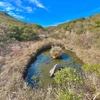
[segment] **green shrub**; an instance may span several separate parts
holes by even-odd
[[[54,79],[57,84],[67,88],[71,87],[69,88],[74,88],[78,85],[82,85],[83,83],[81,73],[79,72],[74,68],[69,67],[64,69],[60,71],[59,70],[56,74],[55,72],[55,76]]]
[[[91,73],[95,73],[96,75],[100,77],[100,65],[84,65],[82,66],[83,70],[84,70]]]
[[[76,95],[78,94],[77,93],[71,92],[70,89],[74,89],[78,86],[83,84],[82,77],[80,73],[74,68],[68,67],[69,68],[62,69],[62,70],[57,72],[56,74],[55,72],[55,75],[54,79],[56,83],[58,86],[58,93],[59,99],[57,100],[81,100],[81,96],[82,98],[81,94]]]
[[[32,25],[34,29],[43,29],[43,27],[37,24],[34,24]]]
[[[95,22],[95,26],[98,27],[100,27],[100,21],[98,20],[93,21]]]
[[[66,90],[64,91],[60,89],[58,89],[58,93],[59,99],[57,100],[82,100],[81,97],[80,98],[77,94],[71,93]]]

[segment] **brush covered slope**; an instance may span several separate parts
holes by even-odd
[[[4,12],[0,12],[0,41],[7,40],[13,40],[11,39],[15,40],[13,39],[20,41],[25,41],[36,40],[38,39],[38,35],[43,32],[46,33],[43,31],[45,31],[43,27],[37,24],[32,24],[24,22],[22,22],[19,20],[12,17],[6,13]]]
[[[50,27],[48,30],[52,31],[50,32],[50,36],[51,38],[60,39],[63,41],[66,46],[66,48],[71,50],[77,52],[76,54],[81,57],[83,61],[88,64],[96,64],[98,63],[99,65],[100,53],[100,44],[99,46],[100,42],[100,14],[95,14],[97,15],[93,15],[87,18],[82,18],[67,22],[68,23],[61,24],[55,27]]]
[[[6,13],[2,12],[0,12],[0,100],[93,100],[100,100],[100,47],[100,14],[95,15],[91,16],[88,18],[83,18],[67,22],[68,23],[61,24],[57,26],[52,27],[44,28],[42,26],[35,24],[31,24],[24,22],[22,22],[12,17]],[[78,73],[75,69],[71,69],[69,65],[67,69],[64,69],[55,74],[55,79],[54,77],[56,86],[49,85],[47,89],[42,87],[38,84],[37,83],[35,88],[30,88],[23,78],[23,74],[26,68],[26,66],[31,58],[36,56],[37,53],[42,49],[47,47],[50,46],[61,46],[66,49],[76,53],[76,55],[85,63],[82,67],[83,71],[83,73]],[[40,34],[42,38],[44,35],[48,35],[48,38],[44,38],[38,39]]]

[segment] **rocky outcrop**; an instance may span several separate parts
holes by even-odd
[[[61,58],[63,51],[62,53],[62,48],[58,46],[54,46],[56,47],[52,47],[52,49],[50,51],[51,57],[55,59],[57,58]]]
[[[49,71],[50,75],[51,78],[56,72],[62,68],[63,68],[63,67],[57,64],[55,64],[53,68]]]

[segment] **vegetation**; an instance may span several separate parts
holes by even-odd
[[[82,67],[84,71],[85,77],[85,83],[86,91],[89,91],[91,93],[89,94],[94,94],[93,100],[99,100],[100,98],[100,87],[99,89],[100,85],[99,82],[100,84],[100,65],[83,65]]]
[[[69,67],[64,69],[63,69],[55,74],[55,75],[54,79],[58,86],[58,90],[59,100],[81,100],[81,94],[78,94],[76,91],[75,93],[76,89],[78,92],[80,89],[80,87],[82,87],[83,82],[81,73],[75,70],[77,69]]]
[[[32,27],[35,29],[45,29],[43,27],[37,24],[33,24]]]
[[[100,47],[100,14],[95,15],[91,16],[88,18],[82,18],[67,22],[68,23],[61,24],[55,27],[56,26],[49,27],[45,29],[41,26],[36,24],[32,24],[20,21],[3,12],[0,12],[0,100],[53,100],[100,100]],[[82,66],[83,71],[84,72],[80,73],[75,69],[70,67],[68,67],[56,73],[54,78],[56,86],[55,87],[51,86],[48,86],[48,88],[42,88],[42,83],[36,84],[36,86],[40,86],[41,87],[33,88],[29,87],[27,83],[22,79],[23,72],[26,68],[27,63],[28,63],[31,56],[34,58],[41,48],[46,48],[49,46],[61,46],[68,50],[74,51],[79,58],[86,64]],[[41,40],[42,41],[37,41],[40,34],[44,35],[48,34],[49,38]],[[33,77],[34,82],[35,84],[38,79],[37,77]]]
[[[83,68],[84,70],[90,72],[91,73],[95,73],[96,75],[96,76],[100,77],[100,65],[84,65]]]
[[[67,88],[71,88],[75,87],[77,85],[82,84],[83,84],[82,80],[82,76],[81,76],[80,72],[76,71],[76,69],[74,68],[69,67],[67,68],[66,68],[60,71],[55,74],[55,78],[54,78],[56,83],[62,85],[67,86]],[[74,85],[75,85],[75,86],[74,86]]]
[[[100,31],[98,30],[100,27],[100,20],[99,22],[100,18],[100,14],[98,14],[93,16],[92,16],[86,19],[84,18],[77,19],[72,21],[66,22],[68,23],[61,24],[57,26],[57,29],[62,29],[62,28],[67,31],[73,31],[77,34],[84,34],[88,31],[92,32],[96,32]]]
[[[2,38],[6,40],[7,42],[7,40],[11,40],[12,42],[12,38],[19,41],[24,41],[37,40],[38,38],[38,34],[37,30],[38,30],[42,29],[43,31],[43,27],[39,25],[35,24],[33,24],[22,22],[12,17],[6,13],[2,12],[0,12],[0,38]],[[1,41],[3,40],[1,39],[0,39]]]

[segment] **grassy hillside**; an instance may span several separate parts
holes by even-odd
[[[37,39],[39,32],[38,33],[39,30],[43,31],[44,30],[42,26],[36,24],[32,24],[24,22],[22,22],[12,17],[6,13],[4,12],[0,12],[0,41],[13,39],[14,41],[14,39],[17,40],[21,41],[36,40]]]
[[[0,100],[100,100],[100,46],[100,14],[95,15],[91,16],[88,18],[82,18],[67,22],[59,25],[46,28],[44,28],[41,26],[36,24],[32,24],[24,22],[19,21],[19,20],[12,17],[6,13],[2,12],[0,12]],[[23,78],[23,76],[25,76],[27,67],[32,58],[36,58],[36,56],[41,50],[45,48],[45,49],[49,47],[50,46],[60,46],[75,53],[84,63],[82,67],[83,70],[82,73],[78,72],[73,68],[69,67],[71,66],[66,66],[67,68],[57,72],[55,75],[54,79],[55,81],[54,86],[50,85],[46,88],[41,87],[41,83],[40,86],[36,83],[36,88],[32,88],[27,84]],[[48,35],[48,38],[41,38],[41,41],[37,41],[40,34],[41,36],[42,37]]]
[[[48,31],[50,31],[50,37],[58,39],[58,38],[61,39],[66,39],[67,44],[68,43],[71,42],[71,44],[76,45],[78,45],[80,47],[84,47],[89,48],[94,47],[100,49],[100,44],[99,46],[100,42],[100,14],[96,14],[96,15],[91,16],[87,18],[82,18],[71,21],[70,21],[66,23],[61,24],[55,27],[50,27],[49,26]]]
[[[38,35],[43,34],[50,35],[50,37],[57,38],[62,38],[66,36],[65,32],[69,33],[67,32],[72,33],[74,33],[78,35],[87,34],[87,33],[94,34],[97,36],[95,37],[99,37],[100,29],[100,14],[95,15],[91,16],[88,18],[82,18],[71,21],[70,21],[66,23],[61,24],[55,27],[56,26],[52,27],[54,26],[48,28],[44,28],[41,26],[36,24],[32,24],[24,22],[19,21],[19,20],[12,17],[6,13],[4,12],[0,12],[0,41],[2,41],[2,37],[4,39],[12,39],[12,38],[16,40],[22,41],[35,40],[37,39]],[[99,41],[98,39],[97,42]]]
[[[76,33],[77,34],[84,34],[88,31],[92,32],[90,33],[99,32],[100,26],[100,14],[96,14],[96,15],[91,16],[87,18],[82,18],[67,22],[68,23],[59,24],[56,28],[56,30],[59,30],[64,29],[66,31],[71,31]]]

